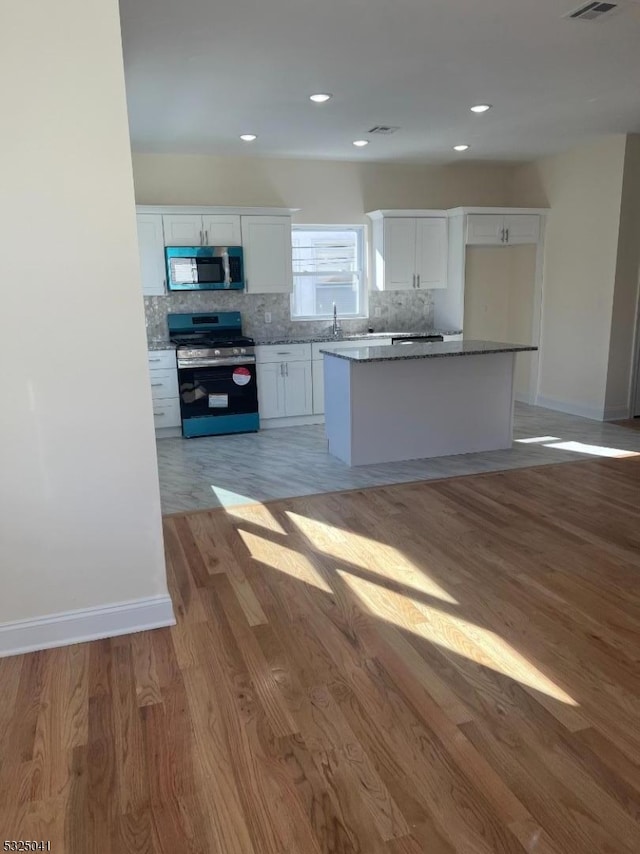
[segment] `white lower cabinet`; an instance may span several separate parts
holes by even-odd
[[[178,383],[175,350],[150,351],[148,356],[150,383],[152,392],[154,420],[156,431],[168,428],[179,428],[181,424]]]
[[[259,412],[261,419],[271,419],[285,416],[284,403],[284,394],[282,368],[282,363],[270,363],[262,364],[258,363],[257,369]]]
[[[324,414],[324,358],[316,359],[312,362],[312,375],[313,397],[313,414]]]
[[[313,410],[311,358],[311,344],[295,344],[293,345],[264,345],[256,347],[259,411],[262,420],[277,418],[304,416],[311,415]]]
[[[284,362],[285,416],[291,416],[312,415],[312,375],[311,360],[302,362]]]

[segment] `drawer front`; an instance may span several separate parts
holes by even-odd
[[[148,356],[149,369],[152,371],[159,370],[163,370],[176,369],[176,359],[175,350],[169,350],[149,351]]]
[[[153,404],[154,424],[156,429],[170,427],[179,427],[181,424],[179,398],[154,400]]]
[[[337,350],[361,348],[367,346],[386,346],[391,344],[391,338],[366,338],[357,340],[347,340],[339,342],[332,341],[321,343],[314,343],[312,346],[313,359],[315,360],[323,358],[322,350],[327,350],[334,353]]]
[[[150,373],[152,396],[154,400],[178,397],[178,388],[177,373],[175,369],[170,371],[153,370]]]
[[[260,345],[255,348],[256,356],[257,363],[267,363],[291,361],[303,361],[311,359],[311,343],[304,343],[302,344],[280,345]]]

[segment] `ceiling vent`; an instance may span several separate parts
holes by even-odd
[[[378,125],[371,128],[368,132],[369,134],[390,135],[394,133],[400,129],[399,127],[391,126]]]
[[[571,19],[588,20],[596,20],[607,14],[612,12],[618,7],[619,3],[596,2],[589,2],[566,14],[564,17]]]

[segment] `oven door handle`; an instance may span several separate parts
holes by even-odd
[[[249,357],[245,356],[227,357],[219,359],[193,360],[177,360],[177,365],[178,369],[204,368],[213,367],[223,367],[227,365],[239,366],[243,365],[250,366],[256,363],[255,357]]]

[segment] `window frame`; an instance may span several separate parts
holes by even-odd
[[[319,231],[334,232],[348,230],[356,232],[358,236],[358,250],[361,256],[361,264],[359,272],[360,278],[360,286],[359,313],[355,314],[338,313],[339,320],[350,320],[367,319],[369,315],[368,258],[369,258],[368,233],[367,225],[360,223],[321,224],[295,223],[292,227],[292,236],[294,231]],[[290,297],[290,321],[321,321],[334,319],[332,314],[294,315],[295,285],[296,276],[306,275],[311,276],[315,274],[297,274],[293,271],[293,287]],[[292,261],[294,247],[292,242]]]

